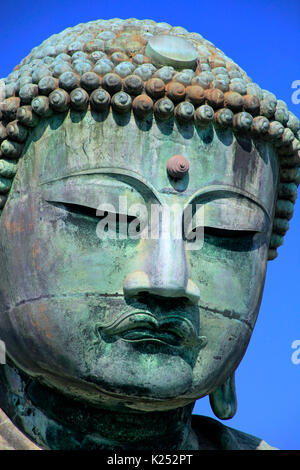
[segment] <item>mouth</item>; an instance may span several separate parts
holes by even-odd
[[[137,328],[135,329],[126,331],[120,336],[124,341],[131,342],[142,342],[146,341],[151,342],[157,342],[162,343],[173,346],[181,346],[183,340],[179,336],[174,333],[169,332],[165,331],[155,331],[145,328]]]
[[[118,338],[128,342],[156,342],[166,344],[173,347],[190,346],[199,346],[204,347],[207,340],[205,336],[198,336],[196,329],[189,319],[176,315],[167,316],[166,318],[159,320],[151,313],[142,311],[144,312],[136,312],[124,314],[109,324],[97,324],[97,330],[102,337]]]

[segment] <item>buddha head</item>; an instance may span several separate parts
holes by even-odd
[[[251,81],[244,71],[211,43],[196,33],[188,33],[185,29],[151,21],[113,19],[81,24],[49,38],[31,52],[1,84],[0,237],[0,337],[5,342],[9,362],[32,379],[68,397],[105,409],[141,411],[163,411],[186,406],[207,395],[216,414],[222,418],[231,417],[235,409],[234,372],[246,351],[259,310],[268,260],[273,260],[289,226],[299,182],[299,120],[289,112],[285,103]],[[153,208],[172,208],[175,204],[177,227],[183,227],[186,213],[188,221],[181,236],[175,238],[172,227],[149,236],[148,224]],[[127,235],[134,226],[135,236]]]

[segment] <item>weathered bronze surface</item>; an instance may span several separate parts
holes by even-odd
[[[288,111],[285,103],[253,83],[237,65],[198,34],[152,21],[114,19],[78,25],[48,39],[31,53],[0,85],[0,153],[0,202],[3,209],[0,220],[0,338],[7,348],[7,364],[0,366],[0,405],[3,411],[2,447],[56,449],[128,449],[141,450],[244,449],[271,448],[260,439],[234,430],[208,418],[191,415],[196,399],[209,395],[213,412],[221,419],[231,419],[237,408],[234,373],[246,350],[259,312],[268,260],[276,257],[292,216],[299,182],[299,120]],[[159,227],[155,237],[147,228],[153,206],[160,211],[176,209],[176,224]],[[24,443],[7,437],[14,425],[23,433]],[[103,224],[112,215],[112,224]]]

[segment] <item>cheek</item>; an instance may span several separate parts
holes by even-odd
[[[222,384],[235,370],[246,351],[257,316],[260,305],[264,282],[268,246],[266,240],[257,240],[257,245],[255,249],[232,249],[221,243],[204,242],[203,248],[198,251],[190,251],[189,258],[192,279],[196,282],[200,290],[200,321],[201,335],[207,336],[207,345],[199,353],[193,371],[193,386],[191,396],[198,397],[206,395],[218,385]]]
[[[221,315],[221,314],[210,312],[201,309],[200,315],[201,317],[201,333],[207,337],[207,343],[204,349],[201,350],[198,356],[193,369],[193,385],[189,396],[200,397],[204,396],[211,392],[215,387],[221,385],[235,370],[245,353],[252,333],[252,329],[248,324],[243,321]]]
[[[190,251],[189,258],[192,278],[197,284],[200,290],[200,306],[208,310],[233,319],[244,321],[253,328],[260,305],[264,283],[268,251],[267,237],[262,235],[250,244],[238,247],[238,242],[234,245],[234,241],[227,243],[219,242],[215,240],[205,241],[201,251]]]
[[[108,294],[113,294],[117,293],[123,296],[123,281],[130,270],[134,270],[134,263],[138,249],[139,241],[129,240],[100,239],[97,235],[96,230],[96,224],[92,224],[88,222],[75,226],[68,221],[61,221],[61,227],[53,231],[52,244],[52,252],[58,254],[54,268],[59,283],[55,288],[63,292],[98,292]]]
[[[12,358],[26,370],[39,373],[43,376],[52,375],[70,376],[76,378],[89,375],[89,371],[96,368],[101,358],[109,357],[110,342],[102,339],[99,333],[99,323],[104,324],[111,323],[113,316],[117,317],[130,311],[130,307],[124,302],[122,297],[104,296],[96,294],[75,292],[67,294],[46,295],[39,298],[24,301],[13,306],[1,319],[1,336],[7,345],[7,349]]]
[[[63,374],[76,375],[76,371],[82,363],[83,365],[90,354],[90,362],[93,363],[101,354],[102,345],[97,332],[96,326],[99,321],[106,323],[108,318],[108,314],[112,307],[109,299],[104,299],[98,296],[87,296],[76,293],[63,296],[58,293],[56,296],[46,296],[18,304],[11,308],[8,317],[13,328],[14,334],[13,342],[9,339],[9,351],[16,361],[23,365],[30,364],[30,369],[36,368],[54,373],[59,372]],[[114,310],[119,313],[121,307],[117,301],[117,305],[113,305]]]
[[[82,218],[68,216],[66,212],[32,197],[23,203],[20,210],[17,202],[4,213],[1,219],[1,242],[6,259],[7,270],[11,275],[3,280],[8,292],[12,292],[13,298],[6,300],[10,304],[18,300],[22,300],[39,297],[43,295],[52,295],[76,292],[98,292],[110,294],[117,293],[123,294],[123,281],[130,270],[134,270],[134,264],[141,240],[115,240],[110,238],[103,240],[97,234],[97,228],[98,220],[93,221]]]

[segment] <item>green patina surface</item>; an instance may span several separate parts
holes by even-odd
[[[49,117],[35,129],[27,145],[14,182],[14,186],[1,218],[1,256],[8,270],[1,272],[2,302],[8,307],[1,319],[2,338],[9,344],[9,353],[19,368],[45,385],[81,402],[108,410],[116,410],[126,417],[124,431],[129,436],[128,414],[146,411],[159,412],[161,417],[169,410],[172,424],[178,409],[187,411],[196,399],[212,392],[233,374],[246,349],[258,311],[263,287],[278,171],[276,157],[270,144],[239,138],[230,131],[219,132],[212,126],[200,131],[192,125],[177,125],[172,120],[161,125],[151,118],[137,126],[134,118],[109,116],[102,122],[101,117],[86,113]],[[99,222],[96,211],[100,204],[112,204],[118,213],[120,197],[126,198],[129,209],[134,204],[143,204],[150,214],[152,204],[167,208],[177,203],[180,215],[189,204],[204,208],[204,240],[201,249],[191,249],[193,242],[184,239],[122,239],[100,238],[97,229]],[[167,176],[166,165],[170,157],[180,153],[188,159],[190,167],[189,175],[179,183]],[[139,337],[128,335],[113,325],[128,319],[127,323],[143,317],[144,323],[136,323]],[[54,417],[67,422],[74,418],[74,412],[61,412],[58,403],[50,409]],[[38,407],[48,406],[43,394],[39,399]],[[173,329],[167,330],[170,317],[176,317]],[[139,431],[134,439],[145,441]],[[25,421],[26,430],[30,435],[30,425]],[[102,426],[109,430],[107,419]],[[56,447],[50,438],[47,445]],[[67,399],[59,398],[66,407]],[[42,427],[38,420],[35,429]]]
[[[216,120],[198,123],[208,117],[195,110],[196,120],[183,120],[180,113],[163,120],[155,113],[143,115],[121,108],[122,95],[118,95],[111,107],[101,112],[86,104],[85,110],[76,111],[65,106],[53,114],[46,112],[26,136],[22,155],[0,219],[0,274],[0,331],[7,348],[8,364],[0,369],[0,405],[17,426],[41,448],[60,449],[132,449],[171,450],[225,448],[258,448],[260,440],[192,416],[193,405],[197,399],[208,395],[215,414],[223,420],[232,417],[236,410],[234,373],[246,350],[256,321],[261,301],[275,213],[280,171],[277,151],[271,140],[249,131],[242,115],[239,127],[220,126]],[[168,161],[177,154],[188,160],[189,170],[180,180],[167,171]],[[155,236],[144,229],[153,219],[154,210],[160,211],[160,228]],[[176,207],[176,223],[164,224],[164,212]],[[8,140],[1,148],[8,153],[11,145]],[[127,63],[118,69],[120,74],[131,65]],[[47,99],[39,99],[39,104],[47,105]],[[109,34],[98,39],[108,42]],[[27,108],[21,115],[33,112]]]

